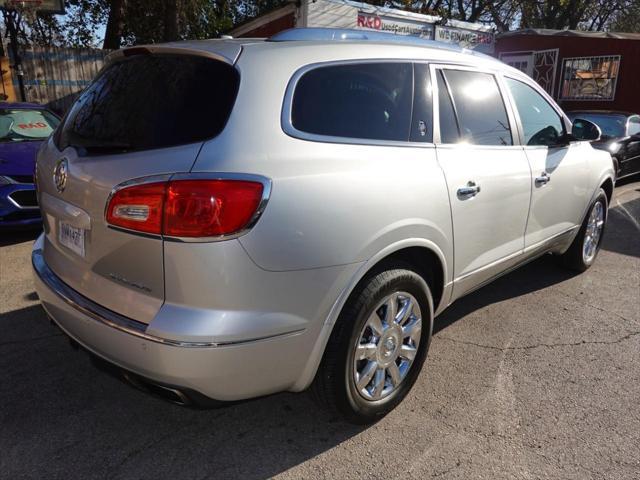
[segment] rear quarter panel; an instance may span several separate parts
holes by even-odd
[[[398,50],[378,45],[350,48],[299,47],[293,44],[291,48],[257,48],[243,52],[238,62],[241,78],[241,86],[234,110],[222,135],[204,146],[192,171],[255,173],[270,177],[273,183],[271,197],[264,213],[254,228],[240,239],[240,243],[255,263],[265,270],[278,271],[308,269],[363,262],[390,245],[412,238],[428,239],[435,244],[447,261],[452,258],[451,220],[445,179],[436,159],[434,146],[383,146],[314,142],[291,137],[284,133],[280,122],[286,88],[293,74],[304,65],[332,60],[397,58]],[[420,49],[416,49],[415,58],[419,58]]]
[[[588,190],[591,194],[590,200],[585,207],[585,214],[592,201],[598,193],[601,186],[608,180],[615,184],[614,180],[615,176],[612,158],[609,152],[593,148],[588,142],[584,142],[583,148],[587,159],[587,167],[589,172],[588,176],[589,180],[588,185]]]

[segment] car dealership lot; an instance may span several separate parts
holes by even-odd
[[[371,427],[356,427],[329,417],[305,394],[282,394],[208,411],[178,407],[144,393],[95,368],[85,353],[71,349],[65,337],[48,322],[32,288],[29,251],[34,234],[0,234],[0,478],[264,478],[279,475],[283,478],[540,478],[611,479],[638,478],[640,467],[640,197],[640,182],[628,182],[617,187],[603,248],[593,268],[577,277],[555,266],[549,256],[536,261],[457,302],[437,320],[435,334],[425,368],[409,397],[384,419]]]

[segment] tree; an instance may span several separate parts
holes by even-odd
[[[103,49],[116,49],[120,48],[121,43],[124,32],[124,22],[125,16],[126,0],[110,0],[109,5],[108,18],[106,24],[105,36],[103,44]]]
[[[640,32],[640,0],[624,1],[601,0],[598,11],[592,17],[589,21],[584,24],[587,30],[605,30],[624,32]]]
[[[41,13],[25,8],[16,13],[19,44],[94,47],[99,45],[98,32],[106,26],[102,48],[116,49],[122,46],[189,39],[214,38],[229,31],[233,26],[261,15],[284,4],[290,0],[66,0],[67,15],[63,16]],[[442,17],[444,22],[453,19],[492,25],[500,32],[518,28],[540,28],[563,29],[640,31],[640,0],[368,0],[371,4],[396,8]]]

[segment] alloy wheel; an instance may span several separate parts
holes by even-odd
[[[586,264],[590,264],[593,260],[595,258],[601,237],[604,225],[604,207],[601,201],[597,201],[593,206],[589,216],[584,238],[582,252],[583,256],[583,260]]]
[[[394,292],[383,299],[367,320],[357,340],[353,362],[353,380],[359,394],[368,401],[375,401],[383,399],[398,389],[412,366],[419,348],[422,326],[422,315],[417,299],[407,292]]]

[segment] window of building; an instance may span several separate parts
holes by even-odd
[[[563,60],[563,64],[560,91],[560,98],[564,100],[613,100],[615,96],[616,85],[619,71],[621,55],[611,56],[583,57],[568,58]]]

